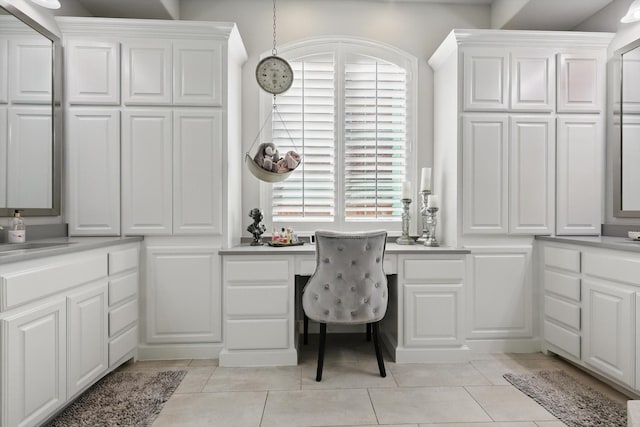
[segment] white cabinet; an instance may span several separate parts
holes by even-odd
[[[0,103],[4,104],[8,102],[8,41],[5,39],[0,39]]]
[[[198,105],[221,106],[223,101],[222,86],[222,54],[223,46],[221,42],[203,41],[175,41],[173,45],[174,76],[173,83],[173,105]]]
[[[221,293],[218,249],[213,247],[161,246],[146,246],[146,340],[150,343],[208,343],[221,341],[222,336],[221,315]]]
[[[126,105],[168,105],[172,103],[172,45],[170,41],[125,41],[122,45],[122,102]]]
[[[122,132],[122,198],[123,234],[170,235],[172,231],[172,112],[165,110],[127,110],[123,113]]]
[[[221,112],[214,112],[195,110],[182,110],[174,112],[173,166],[173,234],[221,234],[222,207],[220,201],[222,197],[222,127]]]
[[[531,281],[532,274],[531,267],[531,248],[511,249],[499,248],[474,248],[470,258],[470,279],[467,304],[468,322],[468,338],[504,338],[531,337],[533,333],[533,293]]]
[[[608,376],[629,386],[634,386],[635,376],[635,324],[634,320],[636,292],[635,288],[609,282],[587,279],[583,281],[584,312],[583,317],[584,323],[583,360]]]
[[[509,54],[507,50],[498,48],[470,48],[463,54],[464,70],[464,111],[484,111],[488,110],[503,111],[508,110],[509,96],[509,77],[508,73],[509,59]]]
[[[601,220],[603,145],[603,135],[601,127],[601,117],[597,115],[577,115],[575,116],[562,116],[557,119],[557,219],[556,234],[563,235],[600,234]]]
[[[120,114],[118,110],[74,108],[67,110],[67,137],[66,164],[68,199],[69,235],[73,236],[86,235],[110,235],[115,236],[120,234]]]
[[[2,384],[2,424],[6,426],[39,426],[48,416],[65,403],[67,397],[66,390],[66,356],[67,352],[66,341],[66,308],[64,299],[60,298],[54,301],[3,319],[2,323],[3,351]]]
[[[465,115],[463,119],[463,230],[465,234],[549,234],[553,231],[555,174],[555,124],[553,118],[546,116],[522,116],[514,115],[508,118],[506,114]]]
[[[77,40],[71,40],[66,43],[65,50],[67,54],[66,68],[67,78],[67,101],[71,104],[78,104],[91,105],[95,104],[106,105],[118,105],[120,101],[120,45],[116,42]]]
[[[509,234],[551,234],[553,230],[555,207],[554,199],[555,187],[555,121],[552,117],[540,116],[511,116],[510,121],[509,171]]]
[[[508,205],[507,201],[508,191],[508,119],[506,115],[465,115],[463,119],[463,164],[465,165],[463,173],[463,233],[490,233],[505,234],[508,229]]]
[[[547,49],[516,49],[511,52],[510,63],[511,88],[510,97],[512,110],[517,111],[544,112],[552,112],[555,107],[555,77],[556,71],[554,54]]]
[[[107,345],[107,282],[105,278],[94,286],[67,297],[68,333],[67,339],[68,343],[67,394],[70,398],[92,383],[101,376],[108,366]]]
[[[7,153],[7,207],[17,208],[52,207],[52,201],[52,128],[52,121],[51,108],[40,106],[30,107],[9,107],[9,135]]]
[[[601,51],[585,51],[581,52],[563,53],[558,54],[558,62],[559,72],[557,109],[558,113],[603,113],[603,96],[605,52]]]
[[[43,37],[36,39],[14,39],[9,41],[9,82],[10,100],[14,103],[51,104],[52,94],[52,68],[51,41]]]

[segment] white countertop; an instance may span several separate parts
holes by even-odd
[[[259,246],[251,246],[247,244],[219,250],[221,255],[274,255],[278,254],[287,255],[294,255],[315,254],[315,243],[306,243],[300,246],[278,247],[272,247],[267,245]],[[421,244],[409,245],[399,245],[395,243],[387,243],[385,252],[389,254],[468,254],[472,252],[468,249],[445,247],[427,247]]]

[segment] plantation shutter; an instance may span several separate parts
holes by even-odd
[[[352,56],[345,62],[344,79],[344,153],[345,165],[344,188],[345,220],[377,220],[386,221],[401,220],[402,205],[401,201],[402,185],[407,173],[407,133],[406,129],[407,93],[407,75],[405,69],[386,62],[363,56]]]
[[[272,119],[272,139],[283,157],[288,150],[295,150],[302,155],[302,163],[289,178],[282,182],[272,184],[272,217],[274,221],[333,221],[335,214],[335,78],[335,64],[333,54],[321,54],[309,56],[290,62],[294,72],[294,81],[292,87],[285,93],[277,96],[277,105],[280,116],[274,112]],[[289,134],[295,143],[295,147],[290,139]]]

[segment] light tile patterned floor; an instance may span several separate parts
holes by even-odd
[[[560,427],[564,425],[543,408],[505,381],[502,375],[509,372],[521,373],[549,369],[562,369],[579,380],[617,400],[626,401],[626,397],[560,359],[539,354],[506,354],[474,355],[469,363],[453,364],[425,364],[397,365],[386,358],[387,378],[379,377],[372,345],[359,335],[334,334],[328,337],[323,382],[315,382],[316,346],[314,340],[301,350],[299,366],[271,368],[231,368],[219,367],[216,360],[161,361],[130,363],[120,368],[128,370],[151,370],[184,369],[189,372],[155,421],[154,427],[179,426],[254,427],[320,426],[455,427]]]

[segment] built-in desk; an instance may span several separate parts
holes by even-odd
[[[219,359],[221,366],[263,366],[296,365],[299,329],[296,307],[296,276],[312,276],[316,267],[315,244],[283,248],[240,246],[221,250],[223,287],[223,336],[224,346]],[[385,253],[384,270],[389,276],[389,306],[381,328],[383,342],[398,363],[442,362],[467,360],[469,350],[464,342],[463,319],[463,298],[466,273],[465,260],[469,250],[442,247],[428,248],[421,245],[403,246],[388,242]]]

